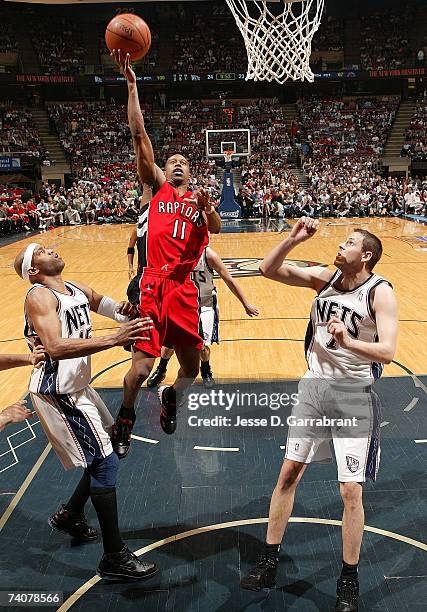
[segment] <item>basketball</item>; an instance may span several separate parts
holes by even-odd
[[[149,27],[143,19],[134,14],[119,14],[108,23],[105,34],[105,39],[107,47],[111,51],[120,49],[124,52],[130,54],[131,61],[141,60],[148,52],[151,45],[151,33]]]

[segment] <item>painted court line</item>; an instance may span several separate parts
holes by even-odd
[[[228,528],[239,527],[244,525],[263,524],[268,523],[268,518],[254,518],[209,525],[179,533],[153,543],[138,550],[134,553],[139,557],[152,550],[159,548],[172,542],[176,542],[202,533],[211,532]],[[366,525],[364,525],[364,531],[387,537],[408,544],[424,551],[427,551],[427,544],[402,535],[397,533]],[[93,576],[77,590],[58,608],[56,612],[66,612],[88,591],[102,579],[98,576]],[[325,519],[314,517],[291,517],[289,523],[303,523],[336,526],[342,526],[342,520]]]
[[[418,397],[414,397],[411,401],[404,409],[405,412],[408,412],[412,410],[417,404],[419,400],[419,398]]]
[[[160,442],[157,440],[149,439],[144,437],[138,436],[134,434],[132,434],[131,437],[133,439],[144,442],[152,444],[157,444]]]
[[[193,450],[213,451],[232,452],[239,452],[240,449],[237,447],[211,447],[199,446],[195,446],[194,445]]]
[[[423,575],[420,576],[416,575],[415,576],[411,575],[409,576],[385,576],[383,577],[387,580],[393,580],[391,579],[397,580],[408,579],[412,579],[416,578],[417,579],[422,578],[426,578],[427,576]]]
[[[4,526],[27,489],[49,453],[52,447],[49,443],[41,454],[38,459],[13,498],[10,503],[6,510],[0,519],[0,532]]]
[[[416,375],[412,374],[410,374],[411,377],[414,383],[414,385],[415,387],[423,389],[423,390],[427,395],[427,388],[424,384]]]

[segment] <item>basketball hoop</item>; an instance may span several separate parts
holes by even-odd
[[[248,58],[248,67],[246,80],[263,81],[270,82],[274,80],[281,84],[290,79],[295,81],[300,80],[314,81],[314,75],[309,65],[312,39],[319,27],[324,5],[324,0],[278,0],[284,3],[284,10],[276,16],[267,6],[269,0],[226,0],[228,5],[243,36]],[[259,17],[250,15],[257,13]]]
[[[234,153],[234,151],[232,150],[227,150],[222,154],[224,154],[225,162],[228,163],[232,161],[232,156]]]

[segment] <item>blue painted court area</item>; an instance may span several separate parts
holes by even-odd
[[[410,219],[419,223],[426,224],[427,224],[427,217],[418,215],[403,215],[404,218]]]
[[[62,610],[120,611],[127,610],[194,612],[276,611],[289,610],[305,612],[332,610],[335,602],[335,586],[341,563],[341,506],[334,464],[309,467],[297,491],[293,517],[283,543],[277,588],[257,594],[239,589],[239,579],[257,559],[265,533],[269,500],[282,460],[287,428],[190,428],[189,413],[180,413],[176,435],[168,437],[161,431],[158,420],[159,408],[156,395],[144,389],[140,395],[137,422],[131,455],[121,463],[117,488],[121,527],[124,539],[134,552],[152,546],[146,557],[159,565],[160,574],[144,583],[115,583],[95,582],[79,597],[75,596]],[[416,380],[407,377],[381,379],[376,387],[383,403],[382,452],[378,482],[365,484],[365,531],[360,568],[361,600],[359,611],[410,612],[424,610],[427,598],[426,563],[426,471],[427,408],[426,377]],[[2,589],[62,590],[66,601],[93,576],[102,553],[100,542],[76,546],[66,535],[51,530],[47,523],[48,516],[67,500],[80,476],[78,472],[64,472],[52,449],[31,477],[27,477],[48,444],[39,424],[31,424],[31,429],[22,424],[0,433],[1,507],[3,513],[26,478],[28,486],[2,529]],[[121,399],[121,389],[100,389],[100,394],[115,415]],[[293,392],[296,382],[264,383],[269,391]],[[244,416],[254,419],[268,411],[249,408]],[[96,516],[89,501],[86,512],[91,523],[96,526]],[[235,449],[227,452],[198,450],[194,446]],[[255,384],[245,382],[247,390],[260,390]]]

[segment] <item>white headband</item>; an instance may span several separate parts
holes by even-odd
[[[32,265],[32,260],[34,252],[40,245],[37,243],[30,243],[26,249],[23,260],[21,270],[22,274],[22,278],[27,281],[29,281],[29,276],[28,272]]]

